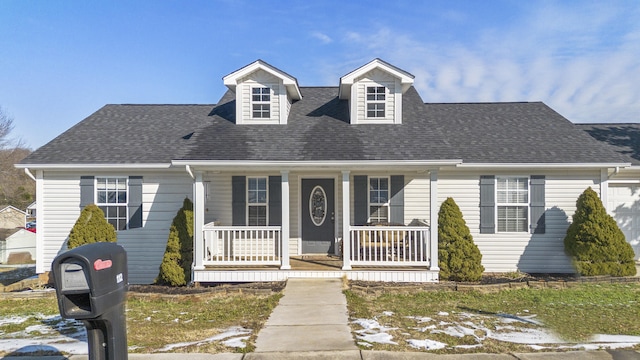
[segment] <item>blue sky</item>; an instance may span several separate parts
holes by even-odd
[[[543,101],[573,122],[640,122],[640,3],[636,1],[390,1],[214,1],[62,1],[0,0],[0,106],[15,119],[14,134],[35,150],[107,103],[216,103],[225,90],[221,77],[260,58],[297,78],[300,86],[338,85],[339,77],[378,57],[415,75],[415,85],[425,102]]]

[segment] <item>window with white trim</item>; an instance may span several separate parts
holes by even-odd
[[[113,225],[116,230],[126,230],[128,221],[128,189],[126,177],[98,177],[96,180],[96,205],[104,212],[106,220]]]
[[[528,177],[496,177],[496,196],[497,218],[497,232],[529,232],[529,181]]]
[[[268,222],[267,215],[268,200],[267,177],[247,177],[247,225],[252,226],[266,226]]]
[[[386,88],[383,86],[366,86],[366,118],[385,118],[385,110]]]
[[[270,114],[271,96],[270,87],[253,87],[251,96],[252,118],[259,119],[268,119],[272,116]]]
[[[389,216],[389,184],[390,182],[388,177],[369,177],[369,217],[368,222],[373,223],[384,222],[388,222]]]

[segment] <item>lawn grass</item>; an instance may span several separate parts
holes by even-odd
[[[245,352],[252,351],[254,342],[258,332],[263,326],[282,295],[278,294],[269,296],[244,294],[209,294],[201,297],[185,296],[161,297],[131,297],[126,303],[127,337],[130,352],[147,353],[156,351],[169,344],[197,342],[218,334],[231,327],[242,327],[252,330],[245,349],[227,347],[218,342],[180,347],[172,351],[183,352]],[[29,326],[51,323],[50,317],[59,314],[55,297],[37,299],[21,300],[0,300],[0,318],[28,318],[24,321],[6,322],[0,325],[0,339],[13,337],[12,333],[24,332]]]
[[[536,319],[562,339],[571,342],[586,342],[595,334],[628,335],[640,336],[640,283],[628,284],[584,284],[565,289],[539,289],[527,288],[508,290],[485,294],[477,292],[461,292],[441,290],[436,291],[388,292],[379,295],[356,292],[349,290],[345,291],[351,318],[380,319],[388,327],[398,327],[393,336],[400,345],[394,346],[373,344],[373,349],[416,351],[401,340],[416,335],[411,329],[416,327],[415,317],[429,317],[436,321],[450,321],[451,317],[441,317],[440,313],[485,315],[508,314],[523,316],[534,314]],[[475,342],[473,336],[442,339],[443,334],[428,335],[430,339],[461,345],[470,345]],[[491,341],[480,349],[485,352],[515,351],[512,344]],[[356,324],[354,330],[360,329]]]

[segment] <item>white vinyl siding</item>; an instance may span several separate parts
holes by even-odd
[[[529,232],[515,233],[480,234],[479,199],[479,177],[484,174],[470,172],[458,173],[442,171],[439,173],[438,190],[438,203],[440,204],[448,197],[452,197],[460,208],[473,237],[483,256],[482,262],[487,272],[508,272],[517,270],[534,273],[574,273],[570,259],[565,255],[563,240],[575,209],[575,204],[579,195],[590,186],[598,193],[600,175],[599,171],[577,171],[571,174],[558,171],[550,171],[545,174],[545,217],[546,229],[544,234],[530,234]],[[519,172],[512,175],[525,177],[533,174]]]
[[[130,284],[145,284],[153,282],[157,274],[166,246],[170,225],[177,212],[181,207],[185,197],[192,197],[192,180],[184,173],[147,173],[137,172],[134,174],[143,176],[143,227],[141,228],[118,232],[118,244],[125,248],[128,258],[129,280]],[[51,262],[62,251],[66,250],[66,240],[72,227],[80,214],[80,176],[89,174],[89,172],[70,174],[59,172],[45,172],[43,183],[43,197],[38,201],[43,201],[43,214],[39,214],[43,219],[46,228],[39,228],[43,233],[43,271],[50,271]],[[100,178],[111,174],[90,174]]]

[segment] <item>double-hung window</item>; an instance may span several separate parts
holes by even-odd
[[[496,196],[497,218],[497,232],[525,232],[529,231],[528,222],[529,224],[529,181],[528,177],[496,177]]]
[[[385,110],[386,88],[383,86],[367,86],[366,89],[366,110],[367,118],[385,118]]]
[[[369,177],[369,217],[368,221],[372,223],[384,222],[388,222],[389,218],[389,177]]]
[[[261,119],[269,119],[271,116],[270,112],[271,98],[271,93],[269,87],[253,87],[251,96],[252,114],[252,118]]]
[[[266,226],[268,222],[267,215],[268,200],[267,177],[249,177],[247,180],[247,225],[252,226]]]
[[[123,230],[127,229],[128,215],[128,201],[127,178],[123,177],[98,177],[96,180],[96,204],[104,213],[107,221],[114,226],[115,230]]]

